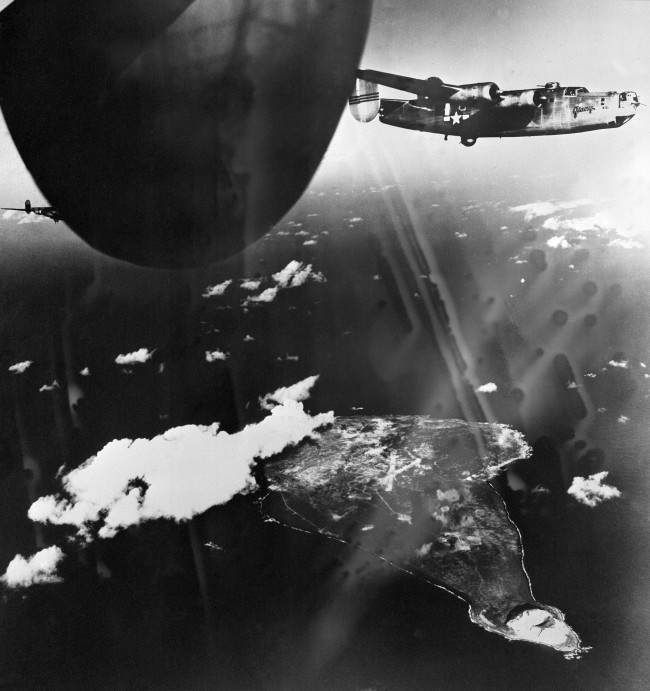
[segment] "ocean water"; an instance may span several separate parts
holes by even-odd
[[[386,174],[370,183],[351,174],[334,182],[316,182],[283,221],[239,258],[204,270],[181,273],[145,270],[101,258],[52,225],[2,222],[0,401],[2,423],[0,568],[14,556],[57,541],[69,552],[61,572],[65,582],[3,594],[0,633],[3,683],[20,687],[289,689],[560,688],[642,688],[647,671],[643,645],[648,633],[648,380],[648,273],[645,253],[608,244],[619,236],[600,228],[563,231],[567,247],[548,245],[557,231],[510,208],[537,200],[537,190],[521,182],[507,196],[484,182],[459,186],[443,179],[404,184]],[[328,578],[341,558],[335,545],[263,524],[252,497],[240,497],[184,525],[158,520],[86,546],[70,545],[62,528],[35,529],[25,514],[35,497],[58,490],[57,469],[75,467],[115,438],[151,437],[177,425],[218,422],[231,431],[262,418],[258,397],[314,374],[321,376],[305,406],[313,412],[332,410],[339,415],[429,414],[439,418],[475,417],[510,424],[525,434],[534,454],[497,481],[524,541],[526,565],[536,598],[559,608],[592,651],[575,662],[543,647],[507,641],[471,625],[464,604],[426,583],[400,573],[354,592]],[[605,470],[622,496],[590,508],[565,493],[573,479]],[[310,634],[321,610],[340,601],[347,603],[328,655],[318,658]],[[293,260],[312,266],[312,277],[296,287],[280,288],[272,302],[243,303],[278,283],[272,276]],[[154,351],[149,362],[117,367],[114,357],[143,347]],[[221,297],[203,298],[207,286],[233,280]],[[9,365],[28,359],[34,362],[21,376],[8,372]],[[229,357],[208,363],[204,353],[220,349]],[[257,292],[240,287],[243,278],[261,281]],[[582,209],[565,214],[573,223],[593,211]],[[476,387],[492,382],[496,392],[477,395]],[[549,196],[561,199],[561,180]]]

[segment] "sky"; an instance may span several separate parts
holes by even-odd
[[[647,28],[650,24],[650,1],[636,0],[558,2],[526,2],[478,0],[461,0],[451,3],[422,0],[375,0],[372,19],[361,67],[419,76],[438,76],[451,84],[493,80],[503,89],[529,87],[549,81],[586,86],[591,90],[637,90],[642,102],[650,99],[650,44],[647,40]],[[544,178],[562,173],[565,177],[567,197],[608,198],[619,223],[633,225],[645,233],[645,219],[650,216],[650,202],[646,193],[650,182],[650,146],[649,109],[640,108],[636,117],[618,131],[585,133],[566,137],[482,140],[471,150],[461,150],[454,138],[445,143],[440,136],[400,130],[374,122],[364,125],[353,120],[346,108],[319,173],[320,179],[337,177],[343,169],[382,165],[387,154],[396,176],[415,179],[444,174],[460,185],[469,176],[502,176],[505,183],[513,175],[538,176],[540,197],[545,193]],[[35,204],[46,202],[22,162],[0,116],[0,203],[18,207],[28,198]],[[382,88],[382,96],[400,93]],[[11,3],[0,0],[0,9]]]
[[[437,76],[450,84],[493,80],[503,89],[527,88],[550,81],[583,86],[591,90],[636,90],[642,102],[650,101],[650,45],[647,40],[647,28],[650,24],[650,2],[639,0],[608,2],[495,2],[476,0],[434,4],[425,0],[376,0],[361,67],[422,77]],[[544,180],[561,176],[566,198],[590,197],[609,202],[613,225],[634,227],[637,232],[647,233],[646,220],[650,215],[647,191],[650,184],[650,110],[641,107],[632,121],[618,130],[590,132],[567,136],[512,139],[482,139],[470,150],[458,145],[457,139],[393,128],[374,121],[368,124],[357,123],[346,111],[318,174],[322,180],[334,180],[342,170],[362,166],[385,166],[388,158],[396,176],[407,181],[449,178],[455,187],[462,187],[470,178],[503,178],[505,197],[517,177],[537,178],[536,189],[540,200],[551,193]],[[403,93],[380,87],[382,97],[399,96]]]

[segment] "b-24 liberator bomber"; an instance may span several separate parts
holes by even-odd
[[[358,70],[355,90],[348,100],[353,117],[361,122],[369,122],[379,115],[380,123],[444,135],[445,140],[450,136],[458,136],[463,146],[473,146],[479,137],[512,137],[569,134],[593,130],[620,127],[634,116],[640,103],[636,91],[589,92],[585,87],[562,87],[556,80],[534,88],[502,91],[493,81],[456,85],[447,84],[437,77],[422,79],[371,70]],[[414,94],[416,98],[380,98],[378,85]]]
[[[58,211],[54,208],[50,206],[36,207],[32,206],[30,200],[26,200],[24,208],[6,207],[0,208],[0,210],[11,211],[22,211],[28,215],[32,213],[36,215],[40,215],[51,219],[56,223],[60,221],[61,217]]]

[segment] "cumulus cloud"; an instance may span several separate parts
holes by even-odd
[[[298,287],[310,280],[318,282],[325,282],[326,280],[322,273],[313,271],[312,265],[303,263],[296,260],[291,260],[283,269],[271,275],[276,285],[265,289],[262,293],[246,298],[242,304],[243,307],[247,307],[249,303],[271,302],[275,299],[279,291],[285,289]],[[256,289],[251,285],[251,289]]]
[[[259,294],[248,297],[244,302],[242,306],[246,306],[250,303],[269,303],[273,301],[276,297],[279,290],[277,286],[273,286],[266,289]]]
[[[628,238],[615,238],[608,243],[607,247],[618,247],[624,249],[643,249],[644,245],[637,241],[632,240]]]
[[[605,215],[599,213],[594,215],[585,217],[565,218],[554,216],[545,220],[542,227],[553,231],[566,230],[580,232],[595,230],[609,227],[609,222]]]
[[[213,351],[205,351],[205,358],[208,363],[210,363],[221,360],[222,361],[226,360],[228,356],[225,352],[217,349]]]
[[[516,213],[525,213],[524,217],[525,221],[530,221],[538,217],[545,216],[549,216],[563,210],[567,210],[593,204],[593,201],[589,199],[576,199],[578,200],[558,201],[539,201],[521,205],[509,207],[509,211]]]
[[[130,353],[124,354],[119,354],[115,359],[115,363],[119,365],[127,366],[135,364],[141,364],[146,362],[153,356],[153,352],[144,347]]]
[[[496,384],[492,382],[488,382],[479,386],[476,391],[480,393],[492,393],[496,392],[498,388]]]
[[[251,342],[255,341],[255,339],[252,335],[248,334],[246,334],[243,339],[244,342]]]
[[[606,500],[622,496],[621,493],[616,487],[608,485],[603,482],[608,475],[608,471],[604,471],[585,477],[578,476],[574,477],[571,485],[567,491],[568,494],[574,497],[577,501],[590,507],[594,507]]]
[[[258,289],[261,284],[261,280],[247,279],[240,284],[240,286],[243,290],[254,291]]]
[[[554,236],[548,239],[546,243],[549,247],[554,248],[570,249],[572,246],[566,239],[566,237],[562,235],[558,236]]]
[[[60,388],[60,386],[57,380],[55,380],[57,379],[53,380],[51,384],[46,384],[42,385],[39,389],[39,392],[50,392],[55,390],[56,389]]]
[[[309,279],[319,282],[324,282],[325,279],[322,273],[313,271],[311,263],[300,267],[294,274],[291,280],[290,287],[298,287],[304,284]]]
[[[294,275],[302,268],[303,264],[296,260],[292,260],[280,271],[273,274],[273,278],[280,287],[284,288],[288,287]]]
[[[626,360],[616,360],[612,359],[607,363],[610,367],[626,369],[628,368],[628,361]]]
[[[79,373],[80,375],[86,377],[90,375],[90,371],[88,367],[86,365]]]
[[[8,370],[9,371],[16,374],[21,374],[25,372],[34,362],[30,360],[26,360],[14,364],[9,367]]]
[[[270,408],[270,414],[260,421],[232,434],[219,430],[218,422],[208,426],[190,425],[173,428],[152,439],[123,439],[110,442],[78,468],[62,477],[63,494],[41,497],[31,505],[28,514],[30,520],[77,527],[79,536],[90,539],[96,534],[101,538],[113,537],[119,529],[152,519],[167,518],[179,521],[187,520],[213,506],[226,503],[235,495],[256,486],[251,470],[256,459],[266,459],[307,438],[315,438],[319,428],[333,423],[334,417],[332,412],[312,416],[305,412],[302,403],[316,377],[312,377],[285,390],[296,392],[291,396],[276,392],[268,395],[279,404]]]
[[[56,569],[64,554],[58,546],[53,546],[42,550],[30,557],[26,558],[19,554],[15,556],[9,564],[6,571],[1,580],[10,588],[28,587],[37,584],[60,582],[62,579],[56,575]]]
[[[206,287],[205,291],[202,295],[202,297],[207,298],[223,295],[226,290],[231,284],[233,280],[226,280],[221,283]]]
[[[322,273],[313,271],[311,263],[306,265],[296,260],[292,260],[279,272],[273,274],[273,278],[280,288],[292,288],[301,286],[309,279],[319,282],[323,282],[326,280]]]
[[[18,220],[18,224],[31,224],[42,223],[49,219],[42,215],[30,213],[31,214],[25,214],[23,218],[19,222]]]
[[[289,387],[280,387],[273,392],[267,394],[259,399],[260,406],[265,410],[269,410],[273,409],[275,405],[281,405],[287,402],[292,401],[296,402],[306,400],[309,396],[312,389],[320,375],[313,375]]]

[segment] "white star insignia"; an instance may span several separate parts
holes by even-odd
[[[452,114],[451,117],[452,124],[456,125],[457,123],[458,125],[461,119],[461,115],[460,114],[456,112],[457,113]]]

